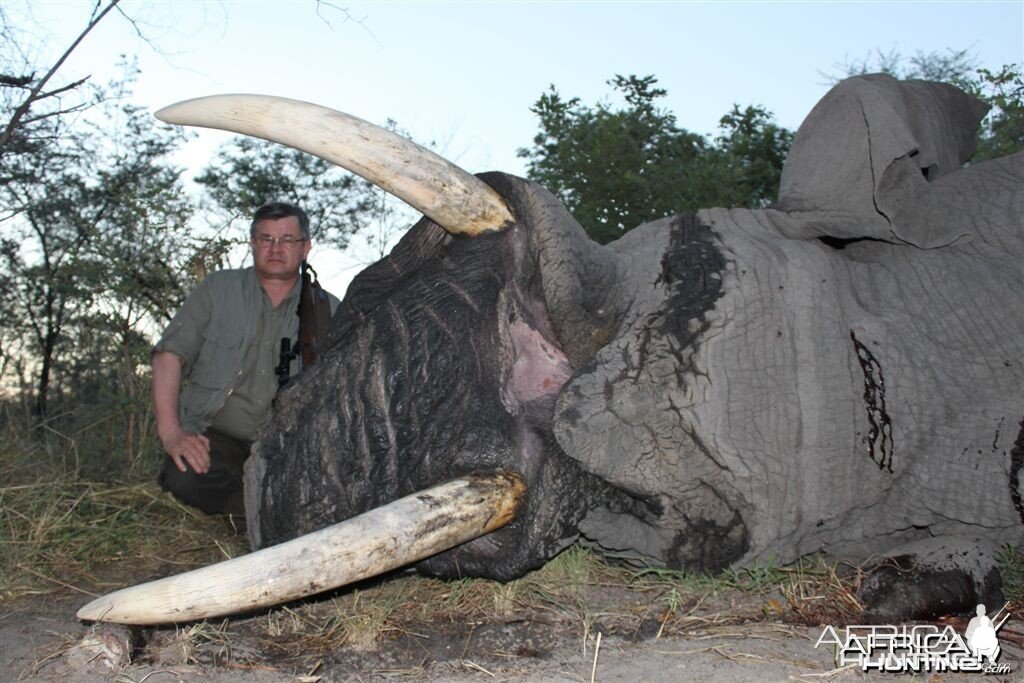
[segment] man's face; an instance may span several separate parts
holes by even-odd
[[[278,219],[265,219],[258,222],[251,243],[255,270],[261,279],[291,279],[297,277],[301,264],[311,249],[310,241],[304,239],[300,229],[298,218],[292,216]],[[294,241],[288,245],[288,238]]]

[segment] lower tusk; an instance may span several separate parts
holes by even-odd
[[[140,625],[189,621],[258,609],[322,592],[413,563],[493,531],[514,520],[526,491],[525,485],[515,473],[500,472],[460,478],[417,493],[313,533],[218,564],[117,591],[90,602],[77,612],[78,619]]]

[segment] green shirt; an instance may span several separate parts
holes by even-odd
[[[269,418],[272,402],[279,386],[275,370],[279,362],[282,337],[288,337],[295,347],[298,330],[297,307],[301,282],[297,282],[287,297],[275,309],[266,293],[262,293],[260,311],[253,339],[246,350],[242,370],[222,407],[212,419],[211,427],[236,438],[252,440]],[[297,360],[293,360],[290,374],[297,372]]]
[[[179,402],[182,427],[201,433],[212,427],[240,439],[253,440],[270,415],[271,404],[278,388],[275,369],[279,362],[280,344],[283,337],[290,338],[294,349],[298,334],[297,306],[301,284],[300,279],[286,298],[275,309],[261,286],[252,267],[244,269],[219,271],[208,276],[193,291],[168,326],[154,350],[173,353],[182,359],[183,387]],[[298,359],[292,361],[291,374],[298,372]],[[330,296],[332,313],[338,300]]]

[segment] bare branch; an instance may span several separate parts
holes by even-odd
[[[353,16],[349,9],[345,7],[341,7],[325,0],[316,0],[316,15],[324,24],[333,29],[333,27],[328,18],[321,10],[324,8],[328,8],[334,11],[339,12],[343,15],[344,23],[352,22],[360,25],[378,45],[382,45],[373,33],[365,23],[365,18],[359,19]]]
[[[73,113],[86,109],[89,105],[85,103],[82,103],[68,108],[49,112],[32,117],[23,120],[23,124],[29,124],[55,116],[61,116],[66,114]],[[42,139],[37,137],[36,139]]]
[[[164,53],[162,49],[153,41],[149,39],[139,26],[139,22],[135,19],[127,14],[123,9],[118,8],[118,12],[130,25],[138,37],[143,41],[158,54],[163,55]]]
[[[44,77],[39,80],[24,101],[15,111],[4,130],[0,135],[0,151],[4,148],[23,118],[27,113],[32,104],[38,99],[39,94],[50,79],[63,64],[70,55],[98,23],[118,4],[121,0],[110,0],[107,6],[97,13],[100,6],[98,1],[92,17],[88,25],[51,68]]]
[[[345,22],[352,21],[356,21],[356,23],[362,23],[362,20],[355,20],[347,8],[340,7],[324,0],[316,0],[316,14],[327,26],[333,28],[328,18],[322,13],[321,8],[327,8],[342,13]]]
[[[50,97],[58,95],[62,93],[76,88],[89,80],[90,76],[85,77],[67,85],[54,90],[39,94],[36,98],[37,101]]]

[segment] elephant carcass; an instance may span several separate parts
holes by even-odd
[[[513,524],[420,563],[421,569],[445,576],[478,575],[507,579],[541,563],[580,536],[597,546],[670,567],[713,569],[773,557],[784,562],[819,549],[855,558],[913,546],[939,570],[956,569],[969,578],[963,601],[988,591],[986,567],[963,551],[1022,540],[1019,476],[1024,447],[1012,448],[1023,418],[1024,350],[1022,196],[1024,159],[1021,155],[962,168],[982,107],[949,86],[876,77],[847,80],[826,96],[797,133],[777,209],[711,210],[652,222],[603,247],[592,243],[555,198],[533,183],[497,174],[482,177],[506,202],[514,219],[501,230],[470,238],[449,234],[424,218],[385,259],[356,277],[336,318],[329,347],[317,370],[284,391],[246,471],[249,526],[256,547],[279,543],[459,474],[499,467],[520,473],[528,488],[523,510]]]
[[[709,569],[774,557],[783,562],[820,549],[855,558],[925,538],[968,534],[1000,543],[1021,541],[1022,523],[1012,445],[1024,414],[1022,175],[1020,156],[959,168],[970,155],[982,105],[951,86],[870,76],[844,81],[820,103],[796,137],[776,210],[706,210],[641,226],[606,248],[591,244],[551,195],[531,184],[505,177],[485,177],[510,204],[518,222],[511,230],[471,241],[447,238],[429,224],[416,227],[392,255],[357,278],[339,316],[328,368],[291,390],[258,449],[252,527],[274,543],[464,470],[500,465],[526,473],[533,507],[522,524],[544,527],[526,539],[509,528],[427,564],[432,572],[509,577],[546,558],[580,531],[598,545],[668,566]],[[576,464],[614,491],[565,476]],[[538,402],[525,429],[520,394]],[[540,509],[564,521],[561,526],[535,516]]]

